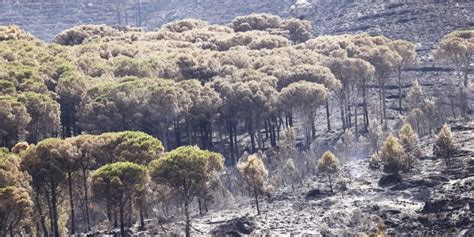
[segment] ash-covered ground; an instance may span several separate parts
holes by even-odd
[[[326,183],[315,176],[309,176],[296,186],[294,191],[290,186],[273,191],[271,196],[260,198],[262,214],[256,215],[253,198],[249,196],[226,196],[226,207],[218,210],[209,210],[208,214],[200,215],[196,211],[193,215],[192,236],[283,236],[312,234],[317,235],[335,235],[340,236],[358,234],[368,234],[383,230],[390,235],[420,235],[437,236],[441,235],[456,236],[474,236],[474,120],[450,122],[457,149],[452,167],[448,168],[443,160],[433,158],[432,149],[435,135],[420,138],[420,144],[423,154],[409,173],[402,173],[401,181],[385,174],[380,170],[369,169],[369,159],[356,159],[347,161],[342,165],[350,181],[345,192],[337,191],[331,193]],[[182,234],[184,223],[179,218],[148,219],[146,231],[136,232],[136,236],[172,236]]]

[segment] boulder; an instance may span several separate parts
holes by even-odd
[[[387,174],[389,175],[385,175],[380,178],[379,183],[378,181],[379,186],[384,187],[390,186],[398,184],[402,181],[402,177],[398,174]]]
[[[307,201],[309,199],[321,199],[326,197],[331,196],[331,194],[330,192],[318,189],[313,189],[309,191],[308,192],[305,197],[306,197]]]
[[[230,220],[218,226],[211,231],[211,235],[214,236],[219,237],[236,236],[249,235],[255,230],[256,226],[255,222],[252,218],[245,216],[241,217]]]

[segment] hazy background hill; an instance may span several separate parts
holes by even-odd
[[[435,39],[452,30],[473,27],[474,21],[470,13],[474,12],[474,2],[467,0],[460,1],[406,0],[393,0],[389,1],[367,0],[248,0],[241,1],[228,0],[53,0],[0,0],[0,25],[16,24],[43,40],[51,41],[56,34],[75,25],[86,24],[131,25],[144,27],[148,30],[152,30],[170,21],[187,18],[198,18],[214,23],[226,23],[236,16],[259,12],[271,13],[285,17],[299,17],[313,21],[315,34],[336,34],[358,32],[363,31],[378,34],[382,33],[392,37],[403,38],[422,43],[429,47]]]

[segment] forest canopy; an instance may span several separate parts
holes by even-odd
[[[305,151],[311,149],[320,131],[342,130],[341,140],[333,143],[351,152],[351,142],[362,140],[371,145],[371,151],[377,151],[385,139],[381,126],[394,116],[388,113],[388,85],[398,86],[396,112],[406,116],[412,125],[398,139],[391,135],[384,146],[401,152],[414,153],[419,152],[407,143],[418,142],[414,129],[420,135],[431,132],[439,125],[434,118],[437,113],[436,101],[421,97],[422,89],[416,80],[408,94],[401,89],[403,84],[411,84],[404,74],[407,68],[416,63],[416,45],[403,40],[365,33],[313,37],[311,23],[297,19],[285,19],[267,14],[254,14],[236,18],[227,25],[217,25],[198,20],[189,19],[172,22],[152,31],[131,27],[114,27],[102,25],[82,25],[67,30],[57,35],[52,43],[44,43],[16,26],[0,26],[0,148],[0,190],[1,206],[14,201],[18,207],[13,213],[20,221],[10,221],[8,228],[0,227],[0,234],[37,231],[45,236],[61,236],[66,232],[91,231],[96,221],[120,228],[123,236],[126,227],[131,225],[132,215],[139,217],[142,227],[149,208],[156,204],[145,193],[159,190],[163,211],[177,196],[186,203],[186,234],[190,232],[189,202],[197,198],[201,212],[212,199],[210,193],[220,185],[219,176],[224,164],[228,167],[237,166],[247,185],[254,193],[259,214],[257,194],[267,192],[267,179],[282,163],[287,171],[305,168],[308,164],[283,154],[295,154],[297,146]],[[454,117],[458,109],[463,117],[470,109],[465,92],[473,86],[467,82],[466,71],[472,60],[474,34],[472,30],[453,32],[440,42],[439,56],[455,66],[461,76],[458,85],[460,89],[459,101],[451,103]],[[318,165],[318,169],[327,173],[332,192],[334,173],[339,170],[339,158],[349,156],[327,152]],[[275,152],[281,159],[270,163],[264,155],[254,155],[265,150]],[[394,156],[383,148],[379,159],[385,162]],[[290,127],[297,127],[302,139]],[[280,180],[294,180],[293,174]],[[326,162],[334,167],[327,172]],[[246,159],[240,159],[246,154],[252,154]],[[402,104],[405,97],[410,101]]]

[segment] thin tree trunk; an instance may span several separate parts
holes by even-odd
[[[264,127],[265,139],[269,139],[270,138],[269,125],[269,120],[265,119],[267,120],[264,120]]]
[[[329,104],[329,100],[330,99],[326,98],[326,106],[325,104],[326,111],[327,125],[328,131],[331,131],[330,115]]]
[[[234,134],[234,145],[235,153],[238,160],[239,156],[238,158],[239,155],[239,151],[238,142],[237,136],[238,134],[237,123],[239,122],[235,122],[233,130]]]
[[[213,128],[212,123],[209,118],[208,122],[207,120],[208,128],[208,136],[209,142],[208,140],[209,148],[211,151],[213,148]]]
[[[39,217],[40,215],[40,223],[43,230],[44,237],[50,236],[48,234],[48,232],[46,225],[45,220],[45,219],[42,208],[39,197],[40,190],[39,187],[37,187],[35,193],[35,201],[37,206]]]
[[[83,178],[84,196],[84,201],[86,217],[86,223],[87,231],[90,231],[91,229],[90,217],[89,210],[88,191],[87,178],[86,173],[87,171],[83,166],[82,171]],[[109,215],[109,220],[111,219]],[[109,210],[108,212],[110,213]]]
[[[175,134],[176,146],[179,147],[182,145],[181,142],[181,132],[179,118],[176,118],[175,121]]]
[[[74,235],[75,233],[75,213],[73,196],[72,185],[72,172],[68,172],[68,180],[69,194],[70,204],[71,214],[70,212],[71,218],[71,234]]]
[[[190,221],[189,204],[189,198],[187,197],[185,197],[185,215],[186,219],[185,228],[185,235],[186,237],[190,237],[191,236],[190,233],[191,224]]]
[[[258,191],[256,186],[254,186],[254,195],[256,204],[257,214],[258,215],[260,215],[260,211],[258,199]]]
[[[367,96],[367,92],[366,79],[364,79],[363,82],[363,104],[364,122],[364,128],[365,132],[368,132],[369,121],[368,112]]]
[[[125,231],[124,214],[124,207],[122,206],[126,205],[124,203],[120,203],[119,205],[120,219],[120,224],[121,236],[124,237],[126,236]]]
[[[48,191],[45,190],[45,196],[47,201],[49,213],[50,230],[51,236],[55,237],[54,236],[54,222],[53,211],[51,199]]]
[[[463,89],[462,85],[459,86],[460,102],[460,106],[461,116],[462,118],[466,117],[466,113],[465,102],[464,96]]]
[[[199,197],[197,198],[198,204],[199,213],[202,217],[203,214],[201,197]]]
[[[58,221],[57,204],[57,203],[56,182],[55,182],[54,178],[51,178],[51,199],[53,215],[53,225],[54,235],[55,237],[59,237],[60,236],[59,229]]]
[[[143,208],[143,204],[141,201],[139,208],[140,224],[140,230],[144,230],[145,229],[144,214],[144,210],[143,212],[144,206]]]
[[[351,107],[349,104],[347,107],[347,123],[349,128],[353,127],[352,126],[352,117],[351,119],[352,115]]]
[[[311,130],[311,134],[312,140],[316,139],[316,135],[315,118],[314,111],[315,110],[311,109],[312,111],[310,112],[310,116]]]
[[[251,140],[251,152],[254,153],[256,152],[255,145],[255,132],[252,118],[248,120],[248,130],[249,128],[248,132]]]
[[[355,133],[356,139],[357,141],[359,136],[358,121],[358,109],[357,111],[358,105],[357,105],[355,106],[354,107],[354,112],[355,118],[354,116],[355,129]]]
[[[192,136],[192,123],[190,118],[189,117],[186,121],[187,127],[188,145],[193,145]]]
[[[114,213],[114,228],[117,228],[118,226],[118,220],[117,213],[117,209],[116,205],[113,205]]]
[[[382,102],[383,108],[382,106],[383,112],[383,116],[384,120],[387,120],[386,105],[386,95],[385,84],[383,84],[382,87],[382,100],[383,104]]]
[[[344,109],[343,99],[341,97],[340,106],[341,120],[342,124],[342,128],[345,132],[346,128],[346,123]]]
[[[272,147],[276,147],[277,146],[276,137],[276,127],[277,123],[276,118],[273,118],[273,120],[271,124],[271,128],[272,140],[273,138],[272,143]]]
[[[236,161],[235,155],[234,142],[233,128],[231,124],[229,119],[227,119],[227,125],[229,132],[229,140],[231,156],[231,165],[235,165]]]
[[[162,125],[161,123],[161,129],[160,129],[162,145],[164,146],[165,150],[167,150],[169,149],[168,142],[168,138],[167,140],[168,135],[168,131],[167,131],[168,129],[166,121],[165,123],[164,121]]]
[[[289,113],[289,126],[292,127],[293,127],[293,114],[291,113]]]
[[[127,203],[129,204],[128,209],[128,218],[127,227],[131,227],[132,225],[132,219],[133,207],[132,200],[131,200]]]
[[[400,114],[403,114],[402,107],[402,92],[401,75],[401,67],[398,67],[398,84],[399,100],[399,110]]]
[[[383,123],[384,119],[383,113],[382,109],[383,111],[383,101],[384,99],[382,90],[383,86],[380,78],[379,80],[379,91],[378,89],[379,95],[379,99],[380,111],[381,109],[380,114],[381,121],[379,122]]]

